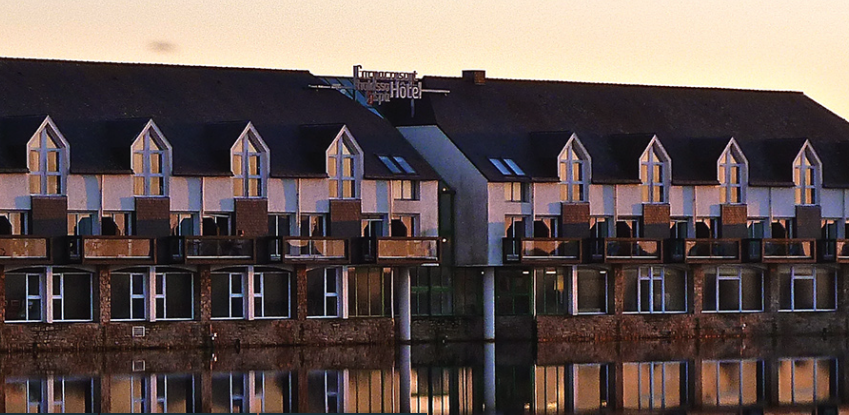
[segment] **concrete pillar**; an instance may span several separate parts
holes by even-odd
[[[399,305],[398,320],[400,341],[406,343],[411,342],[411,276],[409,267],[402,267],[397,268],[398,280],[398,307]]]
[[[488,267],[484,269],[483,278],[483,295],[482,299],[483,303],[483,325],[484,339],[487,341],[495,341],[495,302],[496,298],[495,291],[495,269],[492,267]]]
[[[399,411],[402,413],[412,413],[411,406],[411,387],[412,383],[411,358],[411,345],[402,345],[400,348],[399,361],[400,383],[400,404]]]
[[[484,414],[496,414],[496,362],[495,343],[484,343],[484,368],[483,372],[484,382],[484,389],[483,393],[484,397]]]

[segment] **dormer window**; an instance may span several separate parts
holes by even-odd
[[[645,203],[666,203],[668,199],[669,167],[669,159],[665,152],[655,137],[650,143],[648,147],[642,155],[640,161],[640,175],[642,194],[642,201]]]
[[[582,202],[587,200],[587,187],[589,183],[588,177],[589,165],[587,153],[583,147],[573,135],[559,156],[559,175],[561,200],[569,202]]]
[[[719,158],[718,169],[718,179],[720,186],[720,203],[725,204],[737,204],[745,202],[745,184],[747,180],[747,164],[745,158],[736,143],[732,141]]]
[[[132,168],[134,175],[134,196],[162,196],[167,194],[167,182],[166,178],[170,171],[170,161],[169,152],[170,146],[163,138],[151,121],[145,128],[132,145]]]
[[[238,197],[252,197],[257,198],[265,196],[265,179],[267,167],[267,159],[268,149],[250,124],[231,148],[233,181],[233,196]]]
[[[68,155],[67,144],[49,118],[47,118],[41,127],[31,139],[28,144],[29,158],[28,156],[29,181],[30,193],[36,195],[59,195],[64,193],[64,173],[67,169],[67,159]]]
[[[359,162],[359,154],[361,153],[358,147],[348,136],[347,129],[343,130],[327,151],[327,171],[329,178],[329,197],[335,199],[354,199],[359,196],[357,176],[360,169]]]
[[[820,185],[821,169],[821,162],[809,142],[806,142],[794,161],[793,169],[794,169],[795,200],[797,205],[813,205],[818,203],[818,189]]]

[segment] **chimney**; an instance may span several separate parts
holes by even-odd
[[[486,79],[485,70],[463,70],[462,76],[465,81],[471,82],[476,85],[485,85]]]

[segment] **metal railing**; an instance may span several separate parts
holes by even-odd
[[[581,260],[582,246],[582,241],[578,238],[504,238],[503,242],[504,262],[510,262],[519,263],[529,261],[564,261],[573,262]]]
[[[747,240],[747,252],[749,261],[774,262],[799,261],[799,260],[810,261],[816,260],[816,240],[812,239],[771,239],[753,239]]]
[[[634,238],[605,238],[602,245],[604,252],[604,258],[606,261],[613,260],[662,260],[662,251],[663,245],[662,240],[656,239]]]
[[[253,238],[222,236],[182,236],[172,239],[171,250],[172,258],[176,260],[197,259],[218,259],[222,260],[235,259],[251,259],[255,258],[254,242]]]
[[[675,241],[682,244],[683,251],[681,252],[685,261],[708,261],[715,260],[732,261],[741,259],[741,239],[685,239]]]
[[[331,261],[348,260],[349,257],[347,240],[343,238],[323,237],[280,237],[269,239],[269,259],[276,262],[281,261]]]

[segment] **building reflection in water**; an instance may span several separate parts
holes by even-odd
[[[790,346],[741,340],[695,345],[691,343],[575,344],[461,344],[331,349],[272,349],[229,351],[213,356],[195,351],[122,353],[77,356],[60,354],[3,356],[2,412],[30,413],[97,412],[152,413],[214,412],[219,413],[282,413],[301,412],[324,413],[390,413],[405,412],[452,415],[487,413],[563,414],[675,411],[738,412],[742,407],[764,412],[796,410],[806,413],[844,407],[849,387],[846,377],[845,339],[832,339],[801,348],[805,341]]]

